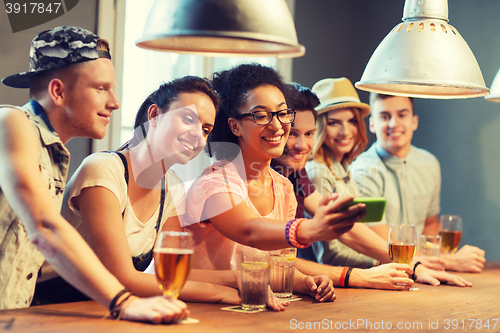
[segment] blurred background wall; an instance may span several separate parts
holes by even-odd
[[[461,100],[433,100],[417,99],[415,103],[420,122],[412,143],[431,152],[441,161],[442,175],[441,210],[443,214],[457,214],[462,216],[464,224],[464,234],[462,242],[479,246],[486,251],[486,259],[500,261],[500,247],[494,245],[500,235],[500,171],[500,117],[500,104],[488,102],[481,98]],[[392,28],[402,21],[404,0],[369,1],[365,0],[295,0],[295,20],[299,42],[306,46],[306,56],[293,60],[293,80],[310,87],[321,78],[346,76],[354,83],[360,79],[369,58],[377,46]],[[469,45],[476,57],[488,88],[500,66],[500,27],[497,16],[500,12],[500,0],[454,0],[449,2],[449,23],[456,28]],[[96,31],[97,0],[83,0],[71,11],[55,20],[34,28],[13,35],[5,11],[0,10],[0,77],[27,70],[29,42],[38,32],[60,25],[75,25]],[[72,154],[70,172],[74,170],[91,149],[90,139],[72,139],[68,145]],[[28,90],[14,89],[0,85],[0,104],[22,105],[28,101]],[[362,102],[368,102],[368,92],[359,91]],[[375,139],[371,134],[369,146]]]

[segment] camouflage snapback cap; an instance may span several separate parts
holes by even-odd
[[[36,74],[50,70],[62,68],[72,64],[103,58],[111,59],[108,42],[90,31],[82,28],[76,27],[63,26],[52,29],[43,31],[36,36],[31,43],[29,59],[29,71],[8,76],[2,79],[2,83],[8,86],[16,88],[29,88],[31,78]]]

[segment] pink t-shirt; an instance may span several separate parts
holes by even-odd
[[[211,167],[205,169],[201,176],[194,181],[187,194],[186,203],[186,223],[185,227],[193,232],[195,247],[193,258],[193,268],[222,270],[233,269],[239,269],[241,252],[256,252],[260,250],[237,243],[219,233],[208,220],[211,216],[202,216],[205,203],[210,196],[221,193],[232,193],[236,205],[242,201],[260,216],[261,216],[249,198],[245,181],[239,175],[234,164],[226,161],[215,162]],[[297,204],[292,185],[290,181],[273,170],[268,168],[273,184],[274,203],[272,212],[264,217],[274,219],[283,220],[283,231],[287,221],[295,217]],[[217,214],[222,213],[224,208],[220,210]],[[204,220],[209,223],[199,223]]]

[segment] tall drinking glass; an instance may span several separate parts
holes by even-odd
[[[193,242],[191,232],[187,231],[161,231],[158,235],[154,249],[154,255],[156,276],[161,290],[162,290],[164,297],[171,299],[177,299],[178,296],[186,281],[190,271],[193,251]]]
[[[389,254],[391,258],[394,262],[399,263],[410,264],[412,261],[415,254],[417,243],[417,237],[416,233],[415,226],[411,224],[392,224],[389,231],[389,237],[388,242],[389,250]]]
[[[439,257],[440,253],[441,245],[441,236],[439,235],[421,235],[418,249],[417,253],[418,252],[420,256],[432,256]]]
[[[241,303],[243,310],[250,311],[264,311],[266,307],[267,294],[269,283],[269,254],[262,251],[258,253],[250,252],[241,254],[241,282],[242,286],[241,291]]]
[[[288,298],[292,297],[293,292],[294,276],[297,248],[286,248],[284,249],[269,252],[270,258],[270,286],[275,296],[279,298]]]
[[[439,233],[442,239],[441,248],[441,253],[452,254],[456,252],[459,246],[460,242],[462,238],[462,220],[460,216],[456,215],[442,215],[440,219],[439,228]]]
[[[416,251],[417,245],[417,238],[415,226],[412,224],[392,224],[389,231],[388,243],[389,249],[389,254],[392,260],[397,263],[410,264],[412,261]],[[408,289],[413,291],[413,288]]]

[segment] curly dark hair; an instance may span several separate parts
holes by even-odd
[[[239,151],[237,148],[238,142],[238,137],[233,134],[228,124],[228,119],[233,117],[240,113],[240,109],[245,102],[251,90],[264,85],[271,85],[276,87],[285,95],[285,85],[280,74],[273,68],[254,63],[250,64],[243,64],[224,71],[214,73],[211,83],[221,100],[218,113],[216,116],[214,127],[207,140],[207,147],[209,155],[213,153],[218,160],[225,159],[231,159],[235,157]],[[232,143],[235,145],[229,145],[226,143]]]
[[[148,110],[150,106],[154,104],[158,106],[163,114],[167,112],[172,102],[174,102],[178,97],[180,93],[191,93],[200,92],[206,94],[212,101],[217,112],[219,105],[219,99],[217,95],[210,84],[206,79],[195,76],[186,76],[162,84],[158,89],[151,93],[141,105],[135,117],[134,129],[142,126],[144,138],[146,137],[149,128],[148,115]],[[121,146],[118,150],[122,150],[133,147],[140,143],[144,139],[136,136],[137,131],[134,131],[134,137]]]

